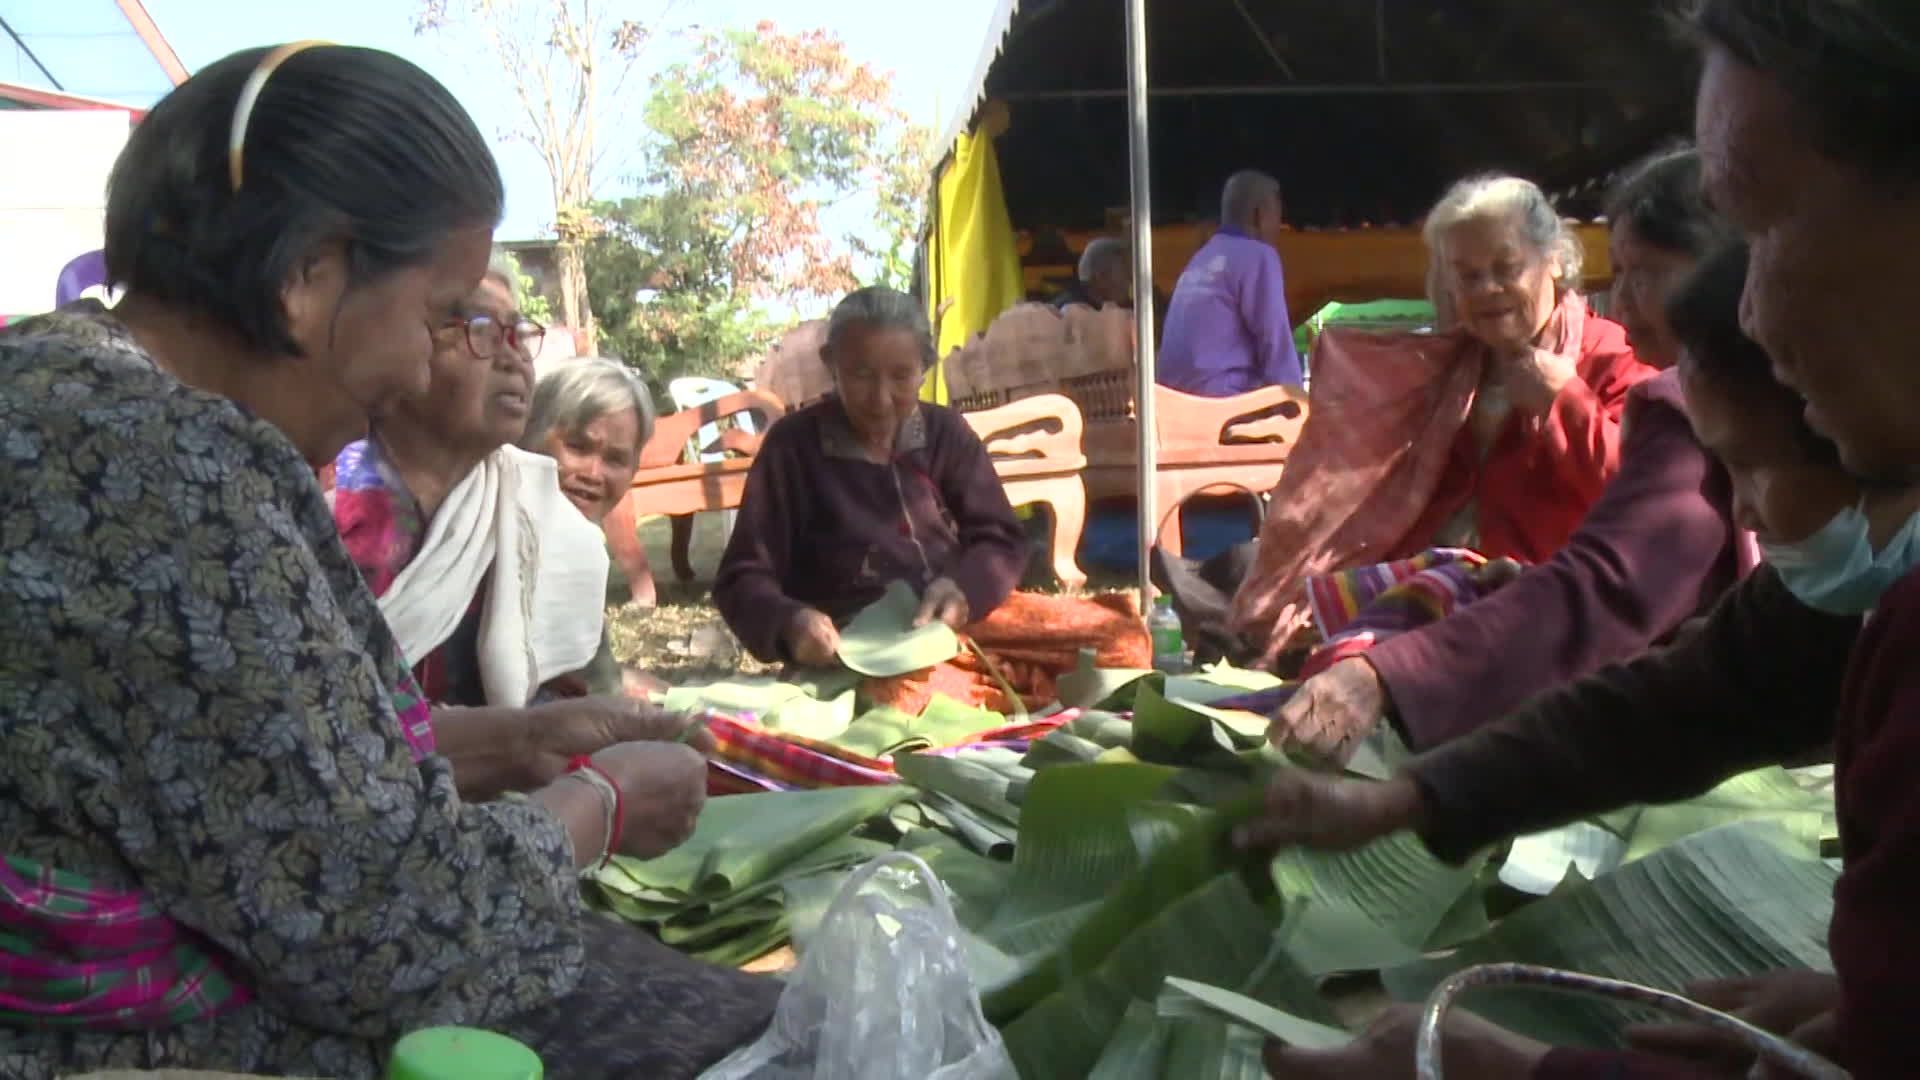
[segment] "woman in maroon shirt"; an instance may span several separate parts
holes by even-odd
[[[756,657],[815,667],[836,664],[840,625],[883,594],[891,582],[904,581],[922,598],[917,620],[939,619],[965,632],[1002,662],[990,673],[971,652],[920,676],[867,687],[870,696],[917,714],[934,692],[1003,710],[1016,707],[1003,694],[1002,677],[1031,706],[1051,698],[1054,676],[1071,667],[1081,646],[1095,647],[1102,666],[1145,667],[1151,652],[1137,613],[1123,602],[1013,593],[1029,558],[1028,543],[984,446],[959,412],[918,400],[919,388],[936,355],[923,305],[892,289],[870,287],[853,292],[834,309],[821,357],[833,373],[836,393],[773,424],[754,459],[734,529],[714,582],[714,601],[730,628]]]

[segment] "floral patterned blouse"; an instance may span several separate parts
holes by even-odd
[[[414,759],[395,719],[398,649],[339,536],[311,469],[278,429],[225,399],[192,389],[159,370],[104,308],[87,302],[0,331],[0,802],[0,852],[81,875],[105,888],[146,893],[164,914],[201,936],[253,999],[211,1019],[141,1032],[0,1026],[0,1076],[38,1077],[94,1068],[192,1063],[195,1067],[342,1077],[374,1076],[392,1038],[438,1022],[487,1025],[547,1003],[574,987],[581,969],[578,889],[567,832],[550,814],[526,801],[463,805],[444,757]]]

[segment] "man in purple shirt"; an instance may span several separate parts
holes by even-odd
[[[1193,257],[1177,283],[1168,311],[1157,357],[1157,382],[1170,388],[1205,397],[1228,397],[1273,384],[1301,385],[1303,380],[1285,296],[1282,266],[1275,246],[1282,225],[1279,182],[1264,173],[1248,170],[1235,173],[1227,182],[1222,195],[1221,228]]]

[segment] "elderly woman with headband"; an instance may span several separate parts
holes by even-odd
[[[837,391],[820,402],[782,418],[770,429],[753,463],[735,526],[714,584],[715,603],[734,632],[756,657],[810,666],[835,663],[840,626],[900,580],[922,597],[916,621],[943,620],[1004,661],[993,666],[973,652],[928,671],[868,685],[870,697],[917,713],[935,692],[1001,709],[1014,709],[1007,687],[1031,705],[1052,699],[1056,676],[1072,667],[1081,646],[1096,646],[1102,666],[1143,667],[1151,660],[1144,629],[1124,600],[1087,600],[1013,592],[1030,558],[1027,542],[985,448],[958,412],[919,400],[919,388],[936,355],[924,307],[907,295],[877,285],[850,293],[831,313],[823,355]]]
[[[1487,175],[1460,180],[1435,204],[1422,229],[1430,261],[1429,288],[1446,333],[1413,343],[1396,342],[1394,355],[1358,356],[1316,368],[1314,409],[1272,499],[1273,512],[1263,526],[1254,567],[1234,595],[1229,620],[1258,661],[1271,665],[1308,621],[1307,582],[1314,576],[1407,558],[1428,548],[1470,549],[1489,559],[1541,563],[1563,547],[1619,467],[1620,421],[1631,388],[1656,373],[1635,357],[1620,326],[1592,312],[1580,292],[1583,248],[1538,186],[1517,176]]]
[[[502,1030],[536,1047],[555,1076],[691,1076],[765,1025],[778,986],[691,961],[643,935],[582,912],[578,876],[612,851],[654,856],[685,837],[702,802],[705,762],[685,745],[632,741],[596,748],[517,800],[465,801],[464,762],[435,744],[463,729],[433,716],[397,638],[338,532],[313,470],[431,389],[436,342],[467,337],[504,191],[485,139],[447,90],[407,61],[370,49],[301,46],[243,51],[209,65],[158,103],[131,136],[110,180],[105,251],[119,306],[84,302],[0,332],[0,489],[6,502],[1,601],[0,894],[15,947],[0,952],[0,1075],[37,1078],[108,1068],[169,1068],[372,1078],[398,1035],[452,1022]]]

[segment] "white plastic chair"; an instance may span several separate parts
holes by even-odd
[[[668,392],[674,411],[680,411],[695,408],[739,391],[740,387],[724,380],[704,377],[681,377],[669,381]],[[719,451],[705,452],[704,448],[715,444],[721,436],[718,423],[709,423],[699,428],[688,446],[696,461],[709,463],[724,460],[725,455]],[[722,544],[729,538],[737,516],[737,510],[722,511]],[[744,413],[734,417],[734,423],[750,435],[758,432],[752,413]]]

